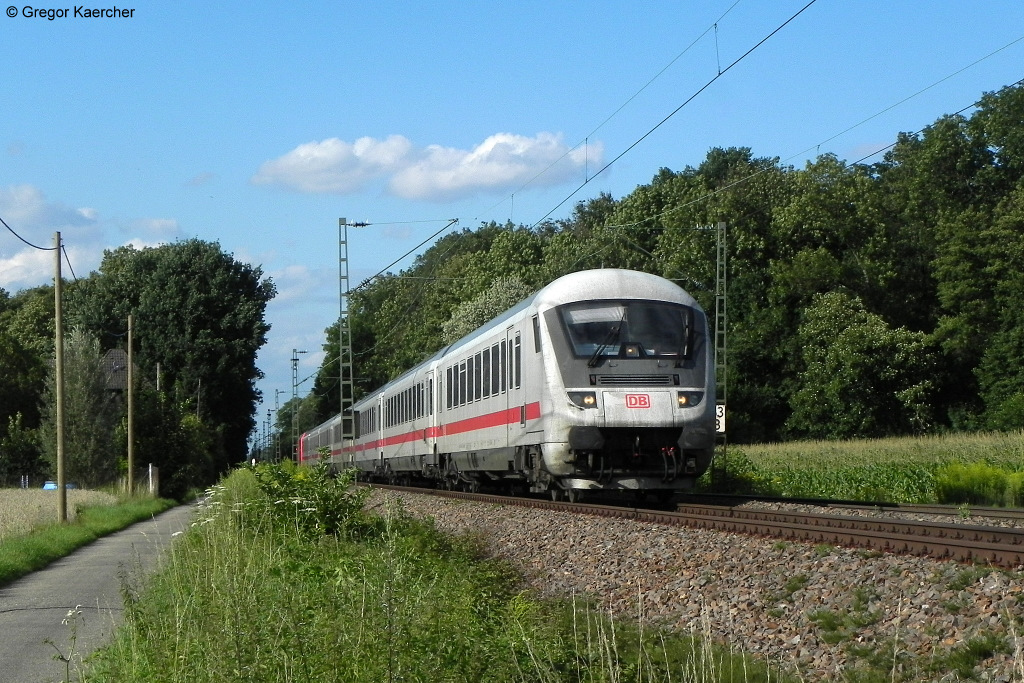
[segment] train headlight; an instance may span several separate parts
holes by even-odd
[[[696,391],[679,391],[677,394],[677,401],[678,407],[683,408],[693,407],[699,405],[703,399],[704,395],[704,392]]]
[[[572,391],[568,393],[567,391],[569,400],[575,405],[581,408],[597,408],[596,394],[595,392],[583,391]]]

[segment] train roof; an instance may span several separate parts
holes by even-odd
[[[611,299],[648,299],[668,301],[699,307],[695,299],[679,286],[661,277],[644,272],[622,269],[593,269],[567,274],[553,281],[535,293],[450,345],[442,348],[430,357],[374,391],[375,394],[403,381],[452,351],[470,343],[488,332],[505,326],[525,311],[535,307],[540,312],[563,304],[577,301]],[[371,397],[367,396],[353,405],[357,407]]]

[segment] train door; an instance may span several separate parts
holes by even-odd
[[[423,439],[425,444],[426,453],[421,463],[421,471],[426,472],[428,468],[432,470],[437,467],[437,454],[436,441],[438,429],[438,422],[437,415],[440,404],[439,388],[435,384],[435,373],[432,369],[427,372],[424,380],[425,390],[425,412],[426,420]]]
[[[522,383],[522,342],[521,333],[513,327],[508,327],[500,353],[502,366],[501,387],[506,399],[506,409],[507,443],[510,451],[520,444],[525,431],[526,421],[526,405]]]

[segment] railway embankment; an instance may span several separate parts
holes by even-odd
[[[433,518],[443,532],[472,534],[482,538],[488,551],[519,566],[534,590],[547,597],[589,599],[618,618],[691,630],[773,663],[795,667],[804,680],[862,680],[853,676],[897,671],[892,680],[937,680],[1024,681],[1024,573],[922,558],[829,546],[779,541],[749,536],[517,507],[488,505],[415,494],[376,492],[377,497],[401,496],[404,508],[413,515]]]

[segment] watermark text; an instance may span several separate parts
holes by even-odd
[[[88,7],[84,5],[67,8],[41,8],[30,6],[19,7],[12,5],[7,8],[7,17],[12,18],[22,17],[29,19],[41,19],[51,21],[62,19],[128,19],[134,17],[135,8],[123,8],[115,6],[109,7]]]

